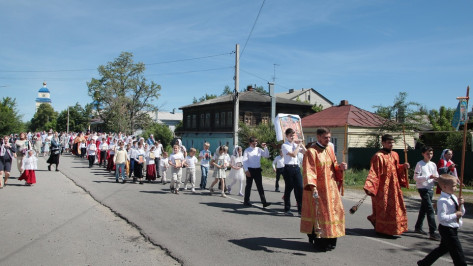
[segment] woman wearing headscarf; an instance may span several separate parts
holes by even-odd
[[[453,151],[450,149],[444,149],[442,152],[441,157],[437,165],[437,167],[439,175],[445,174],[449,174],[458,178],[456,167],[456,165],[451,159],[453,156]],[[440,194],[441,190],[439,185],[438,187],[437,185],[436,194]]]
[[[25,132],[21,132],[19,137],[20,138],[15,141],[16,154],[17,156],[17,165],[18,171],[19,171],[21,175],[23,172],[21,169],[22,165],[23,157],[27,155],[27,151],[32,148],[30,147],[32,146],[26,137],[26,133]]]
[[[6,184],[10,175],[11,167],[12,162],[13,158],[16,158],[16,154],[15,145],[12,145],[9,140],[10,137],[6,134],[3,139],[3,142],[0,147],[0,188],[3,188]],[[4,173],[6,175],[3,177]]]
[[[51,139],[51,150],[49,158],[47,161],[48,165],[48,170],[51,171],[51,165],[55,163],[56,167],[55,171],[59,171],[58,168],[60,153],[60,145],[61,147],[60,140],[58,134],[58,132],[55,132],[53,137]]]

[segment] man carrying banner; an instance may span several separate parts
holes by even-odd
[[[392,135],[387,134],[382,136],[382,144],[383,148],[374,155],[371,160],[369,173],[364,186],[365,193],[371,197],[373,213],[367,218],[373,225],[377,233],[391,236],[395,235],[399,235],[408,230],[406,209],[403,198],[403,194],[401,190],[401,186],[408,187],[408,182],[405,169],[409,168],[409,163],[400,164],[399,160],[399,156],[396,152],[392,150],[394,143],[394,139]]]

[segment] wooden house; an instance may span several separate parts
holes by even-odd
[[[233,140],[234,102],[234,95],[225,95],[216,98],[180,107],[183,113],[183,127],[181,131],[177,132],[181,137],[184,145],[188,147],[202,148],[204,142],[210,142],[211,148],[221,145],[234,146]],[[239,120],[250,126],[255,126],[259,124],[266,124],[271,123],[271,97],[248,88],[249,90],[239,93]],[[276,97],[276,113],[286,113],[297,114],[303,117],[312,113],[312,105],[307,103]]]

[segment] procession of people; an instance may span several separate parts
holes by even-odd
[[[132,183],[167,183],[166,176],[170,178],[170,192],[176,195],[190,186],[192,193],[196,193],[196,165],[200,162],[202,173],[200,189],[205,191],[209,168],[213,170],[214,179],[209,188],[210,195],[218,189],[223,198],[230,193],[234,184],[240,182],[239,196],[243,196],[243,206],[251,207],[250,196],[254,180],[263,208],[267,208],[272,204],[266,200],[262,180],[261,157],[269,158],[270,154],[266,143],[259,144],[255,137],[248,138],[249,147],[243,150],[241,146],[235,146],[230,158],[228,146],[220,145],[214,154],[209,150],[210,144],[205,142],[198,156],[195,148],[187,149],[178,138],[175,142],[169,158],[160,141],[151,136],[146,140],[132,135],[90,132],[84,133],[60,133],[51,131],[32,133],[21,133],[17,136],[3,136],[0,153],[0,171],[1,189],[7,184],[14,158],[25,185],[31,186],[36,183],[35,172],[39,155],[47,156],[48,170],[54,165],[57,172],[61,154],[70,152],[77,157],[87,159],[89,167],[102,167],[115,176],[115,182],[125,184],[132,175]],[[326,252],[336,248],[337,239],[345,235],[345,214],[340,191],[343,184],[343,173],[347,168],[346,162],[337,162],[329,128],[318,128],[316,135],[317,141],[306,146],[301,140],[295,140],[295,131],[289,127],[285,132],[285,140],[273,165],[275,172],[283,176],[285,187],[283,199],[285,215],[292,216],[290,198],[293,190],[300,219],[300,232],[307,235],[310,243],[317,251]],[[372,200],[372,214],[367,217],[377,234],[386,237],[399,236],[408,230],[407,212],[401,187],[409,187],[409,182],[406,170],[410,168],[409,162],[401,163],[399,155],[392,149],[395,141],[392,135],[382,135],[382,149],[375,153],[371,159],[369,172],[363,189]],[[450,252],[456,265],[466,265],[463,253],[456,234],[456,228],[461,227],[461,218],[466,211],[454,212],[445,204],[438,205],[439,227],[435,225],[435,214],[432,200],[434,184],[438,181],[442,196],[451,195],[458,182],[455,165],[451,160],[453,151],[445,149],[438,164],[432,163],[433,149],[425,146],[422,150],[423,160],[416,165],[414,179],[422,201],[418,219],[414,229],[415,233],[426,234],[422,229],[424,217],[427,216],[430,240],[441,241],[438,252]],[[437,254],[431,254],[418,265],[429,265],[435,261]],[[464,203],[463,198],[451,198],[446,201]],[[449,219],[453,215],[458,223],[451,223]],[[454,240],[448,228],[455,229]],[[275,191],[279,191],[279,185],[276,179]],[[226,181],[228,168],[230,181]],[[303,158],[301,169],[299,158]],[[171,175],[165,174],[169,168]],[[440,236],[435,232],[440,229]]]

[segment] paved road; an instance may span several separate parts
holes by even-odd
[[[60,172],[50,172],[43,170],[36,171],[37,179],[37,184],[31,187],[23,186],[24,182],[13,179],[9,179],[7,187],[0,190],[0,201],[2,205],[0,213],[0,223],[3,227],[0,231],[0,265],[180,265],[177,261],[172,258],[163,250],[150,242],[133,226],[96,201],[87,193]],[[39,169],[46,169],[45,159],[39,158]],[[12,173],[14,177],[18,177],[18,169],[13,169]]]
[[[273,202],[269,209],[262,209],[256,191],[253,190],[251,198],[256,204],[248,209],[241,204],[242,198],[234,195],[225,198],[202,191],[198,193],[183,192],[179,195],[169,194],[169,185],[153,184],[116,184],[113,176],[100,167],[87,168],[87,161],[65,155],[61,159],[61,174],[51,172],[51,176],[65,180],[64,175],[81,187],[97,201],[111,210],[136,228],[154,244],[167,250],[170,255],[186,265],[279,265],[283,264],[304,265],[317,263],[339,265],[412,265],[439,244],[412,233],[407,233],[397,239],[386,239],[377,237],[366,217],[370,212],[371,207],[368,199],[355,215],[348,214],[348,210],[361,196],[357,191],[347,191],[343,200],[347,215],[346,219],[347,235],[339,240],[337,249],[331,252],[323,253],[314,252],[307,242],[307,237],[299,232],[299,218],[283,216],[282,193],[273,192],[274,185],[272,180],[265,180],[264,185],[268,201]],[[473,264],[473,222],[469,219],[465,219],[465,225],[461,233],[461,240],[469,262]],[[409,220],[409,228],[413,228],[419,205],[418,200],[407,200]],[[448,255],[440,259],[436,265],[450,265],[451,261]]]

